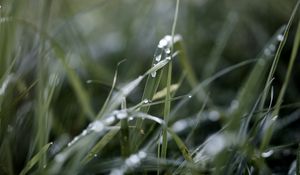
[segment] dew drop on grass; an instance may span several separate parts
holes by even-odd
[[[272,121],[276,121],[278,117],[278,115],[275,115],[272,119]]]
[[[160,40],[158,46],[158,48],[163,48],[167,46],[168,42],[165,38],[164,38]]]
[[[115,117],[114,116],[110,116],[106,118],[104,122],[108,125],[110,125],[115,122]]]
[[[226,137],[225,139],[224,135],[220,134],[215,134],[217,135],[214,135],[205,146],[205,149],[208,154],[209,155],[213,156],[219,153],[226,145]]]
[[[281,42],[282,40],[283,42],[284,36],[281,34],[277,36],[277,40]]]
[[[130,118],[127,120],[131,121],[135,118],[131,117],[128,117]]]
[[[13,75],[8,75],[5,79],[0,88],[0,96],[4,94],[7,88],[8,84],[12,81]]]
[[[229,109],[231,112],[237,109],[238,109],[239,105],[239,101],[237,100],[232,100],[230,105]]]
[[[269,47],[272,52],[274,52],[276,48],[277,47],[273,44],[272,43]]]
[[[261,156],[264,158],[270,157],[274,152],[273,150],[269,150],[267,151],[262,153]]]
[[[158,63],[161,59],[161,54],[160,54],[156,56],[155,59]]]
[[[86,129],[82,131],[81,136],[85,136],[89,133],[88,132]]]
[[[145,104],[151,103],[150,102],[150,100],[146,99],[142,102]]]
[[[155,72],[157,71],[153,72],[152,71],[151,76],[153,78],[155,78],[157,73]]]
[[[147,155],[146,152],[142,151],[141,150],[138,154],[138,156],[142,159],[146,158]]]
[[[170,48],[166,48],[165,51],[166,54],[170,54],[171,52]]]
[[[128,167],[134,167],[138,166],[141,162],[141,160],[147,157],[147,155],[144,151],[140,151],[136,154],[134,154],[130,156],[130,157],[125,160],[125,165]]]
[[[55,156],[55,161],[58,162],[63,162],[65,160],[65,156],[61,154],[59,154]]]
[[[126,111],[119,111],[116,115],[116,116],[119,120],[124,119],[126,118],[128,114],[127,113]]]
[[[184,120],[180,120],[176,122],[175,122],[172,127],[173,131],[176,132],[180,132],[184,130],[188,127],[188,122]]]
[[[220,117],[220,113],[219,112],[214,110],[215,111],[210,111],[208,115],[209,120],[214,121],[212,122],[218,121]]]
[[[125,173],[121,170],[117,169],[113,169],[110,173],[110,175],[122,175]]]
[[[79,140],[79,136],[75,136],[77,137],[74,137],[72,141],[67,144],[68,147],[72,146],[74,144]]]
[[[188,95],[188,98],[192,98],[192,95]]]
[[[264,51],[264,55],[269,56],[270,56],[272,52],[271,51],[269,48],[266,48]]]
[[[94,121],[92,124],[90,129],[93,131],[97,132],[101,132],[104,128],[104,124],[100,121]]]

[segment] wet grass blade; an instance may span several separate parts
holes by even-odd
[[[47,144],[33,157],[32,158],[30,161],[28,161],[25,167],[20,173],[20,175],[24,175],[28,173],[31,168],[37,164],[39,162],[43,155],[45,155],[48,149],[52,144],[53,143],[49,143]]]
[[[273,111],[271,116],[273,121],[274,121],[278,118],[279,112],[283,99],[286,89],[288,85],[292,70],[295,63],[296,58],[299,47],[300,41],[300,22],[298,22],[298,24],[296,36],[294,40],[292,51],[286,75],[282,86]],[[275,122],[273,122],[267,130],[262,139],[262,142],[260,146],[260,150],[262,151],[266,148],[270,141],[273,134],[274,126]],[[297,14],[297,11],[300,4],[300,1],[298,1],[296,6],[294,10],[290,19],[289,24],[287,28],[286,32],[284,36],[284,41],[286,41],[289,29],[293,21],[295,14]],[[278,55],[279,53],[278,60],[280,55],[283,45],[281,49],[280,49]],[[277,62],[275,65],[275,69],[277,64]]]
[[[127,158],[130,154],[131,153],[130,146],[129,130],[128,119],[127,118],[121,119],[121,123],[120,136],[121,154],[123,158]],[[122,110],[126,110],[126,102],[125,97],[122,103],[122,107],[121,105]]]
[[[184,143],[180,138],[172,129],[168,128],[167,130],[170,134],[174,140],[182,154],[186,161],[190,162],[194,162],[193,161],[191,154],[190,154],[188,149],[185,145]]]
[[[275,57],[272,64],[268,77],[266,81],[266,84],[273,78],[280,56],[287,39],[289,32],[291,26],[297,13],[297,11],[299,7],[300,1],[297,1],[297,3],[294,8],[290,18],[283,34],[284,35],[278,35],[278,39],[280,40],[279,46],[276,52]],[[262,110],[265,104],[266,98],[267,100],[268,91],[263,95],[262,100],[260,107]]]

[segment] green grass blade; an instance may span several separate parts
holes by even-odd
[[[266,84],[273,78],[275,71],[277,67],[278,62],[283,48],[285,45],[288,35],[290,28],[295,17],[297,13],[297,11],[299,7],[300,1],[297,1],[297,3],[294,8],[290,18],[283,34],[284,35],[278,35],[278,39],[281,41],[275,55],[275,57],[272,64],[268,77],[266,81]],[[261,105],[261,109],[263,109],[265,102],[267,98],[268,93],[267,93],[268,91],[263,95]]]
[[[130,148],[129,132],[128,119],[126,118],[122,119],[121,118],[121,122],[120,137],[121,153],[121,154],[123,158],[125,158],[129,156],[131,151]],[[122,110],[126,110],[126,102],[125,97],[122,103]]]
[[[20,175],[24,175],[28,173],[31,168],[37,164],[39,162],[43,155],[45,155],[48,149],[52,144],[52,143],[53,142],[49,143],[44,146],[43,147],[30,161],[28,161],[25,167],[20,173]]]
[[[190,154],[188,149],[185,145],[184,143],[180,138],[172,129],[168,128],[167,130],[170,134],[174,140],[182,154],[186,161],[190,162],[194,162],[193,161],[191,154]]]
[[[273,111],[271,116],[274,121],[278,118],[279,112],[283,99],[286,89],[288,85],[292,70],[295,63],[296,58],[299,47],[300,41],[300,22],[298,22],[298,24],[296,36],[294,40],[292,51],[286,75],[282,86]],[[270,141],[273,134],[274,124],[276,122],[273,122],[267,130],[262,140],[262,142],[260,146],[260,150],[262,151],[266,148]],[[297,11],[300,4],[300,2],[299,0],[296,6],[290,19],[291,20],[289,23],[292,23],[293,18]],[[287,34],[288,34],[287,32],[285,38],[287,38]],[[288,25],[290,26],[292,24]],[[278,58],[279,60],[279,55]]]

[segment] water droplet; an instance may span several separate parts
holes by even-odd
[[[261,156],[264,158],[270,157],[274,152],[273,150],[269,150],[267,151],[262,153]]]
[[[157,73],[155,72],[157,71],[153,72],[152,71],[151,76],[153,78],[155,78]]]
[[[121,119],[125,119],[127,116],[128,115],[126,111],[119,111],[116,115],[117,118],[121,120]]]
[[[125,173],[119,169],[113,169],[110,173],[110,175],[122,175]]]
[[[220,113],[219,112],[214,110],[215,111],[210,111],[208,115],[209,120],[214,121],[212,122],[218,121],[220,117]]]
[[[114,116],[110,116],[106,118],[104,122],[108,125],[110,125],[115,122],[115,117]]]
[[[130,118],[127,120],[131,121],[135,118],[131,117],[128,117]]]
[[[213,156],[214,155],[215,155],[221,151],[226,145],[226,139],[223,134],[215,134],[217,135],[213,135],[205,146],[205,150],[208,154],[209,155]]]
[[[65,160],[65,156],[61,154],[59,154],[55,156],[55,161],[58,162],[63,162]]]
[[[229,112],[230,110],[231,112],[235,110],[239,107],[239,101],[237,100],[232,100],[229,108]]]
[[[12,81],[13,75],[11,75],[11,74],[7,76],[4,81],[0,88],[0,95],[3,95],[4,94],[9,83]]]
[[[272,52],[274,52],[276,48],[274,44],[271,44],[269,47]]]
[[[192,95],[188,95],[188,98],[192,98]]]
[[[280,35],[277,36],[277,40],[281,42],[282,40],[283,42],[284,36],[280,34]]]
[[[166,47],[168,43],[166,39],[164,38],[160,40],[158,46],[158,48],[162,48]]]
[[[82,136],[86,136],[88,132],[86,131],[88,130],[83,130],[81,134]]]
[[[103,130],[104,128],[104,124],[100,121],[94,121],[92,124],[91,128],[90,129],[96,132],[99,132]]]
[[[150,102],[150,100],[146,99],[142,102],[145,104],[151,103]]]
[[[138,156],[142,159],[146,158],[147,155],[146,152],[142,151],[141,150],[138,154]]]
[[[275,115],[272,119],[272,121],[276,121],[278,117],[278,115]]]
[[[166,58],[167,60],[171,60],[171,56],[167,56]]]
[[[271,51],[269,48],[267,48],[264,50],[264,54],[267,56],[270,56],[272,52]]]
[[[159,55],[155,57],[155,59],[158,63],[161,59],[161,54],[159,54]]]
[[[165,51],[166,54],[170,54],[171,52],[170,48],[166,48]]]
[[[127,158],[125,162],[128,167],[132,167],[136,166],[140,163],[140,159],[138,155],[137,154],[133,154],[135,155],[132,155],[128,158]]]
[[[188,123],[184,120],[180,120],[176,122],[175,122],[172,127],[173,131],[176,132],[180,132],[184,130],[188,127]]]

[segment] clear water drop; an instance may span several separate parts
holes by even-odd
[[[277,40],[281,42],[282,40],[283,42],[284,36],[280,34],[280,35],[277,36]]]
[[[116,117],[120,120],[125,119],[127,116],[128,115],[126,111],[119,111],[116,115]]]
[[[115,122],[115,117],[114,116],[110,116],[106,118],[104,122],[108,125],[110,125]]]
[[[171,52],[170,48],[166,48],[165,51],[166,54],[170,54]]]
[[[55,156],[55,161],[58,162],[63,162],[65,160],[65,156],[61,154],[59,154]]]
[[[145,104],[151,103],[150,102],[150,100],[146,99],[142,102]]]
[[[167,46],[168,42],[165,38],[164,38],[160,40],[158,46],[158,48],[163,48]]]
[[[264,158],[270,157],[274,152],[273,150],[269,150],[267,151],[262,153],[261,156]]]
[[[156,56],[155,59],[158,63],[161,59],[161,54],[160,54]]]
[[[220,113],[219,112],[214,110],[215,111],[210,111],[208,115],[209,120],[214,121],[212,122],[218,121],[220,117]]]
[[[264,50],[264,54],[267,56],[270,56],[272,52],[271,51],[269,48],[267,48]]]
[[[276,48],[277,47],[273,44],[272,43],[269,47],[272,52],[274,52]]]
[[[99,132],[103,130],[104,128],[104,124],[100,121],[94,121],[92,124],[91,128],[90,128],[92,131]]]
[[[146,152],[142,151],[141,150],[138,154],[138,156],[142,159],[146,158],[147,155]]]
[[[153,78],[155,78],[157,73],[155,72],[157,71],[153,72],[152,71],[151,76]]]

